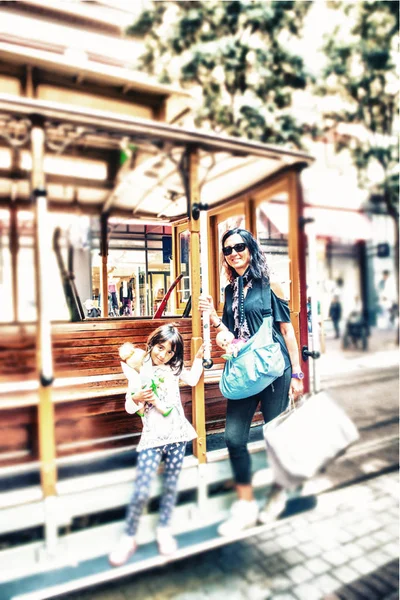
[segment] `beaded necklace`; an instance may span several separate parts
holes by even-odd
[[[244,304],[244,288],[247,284],[248,288],[252,287],[252,280],[253,278],[248,268],[242,276],[237,276],[233,282],[233,294],[232,307],[234,318],[234,330],[235,338],[248,340],[251,336],[245,315]]]

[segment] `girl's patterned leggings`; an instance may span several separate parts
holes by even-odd
[[[187,442],[178,442],[144,450],[139,451],[134,492],[127,509],[126,518],[126,526],[125,530],[128,535],[133,536],[136,534],[140,517],[146,504],[149,500],[151,485],[161,461],[164,455],[165,459],[163,477],[163,487],[160,505],[159,526],[168,526],[170,522],[177,495],[177,489],[178,479],[183,462]]]

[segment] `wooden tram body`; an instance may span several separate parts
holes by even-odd
[[[139,203],[134,190],[129,202],[118,202],[118,195],[111,195],[105,206],[76,205],[78,212],[97,212],[101,221],[103,314],[107,314],[107,220],[111,216],[151,219],[172,225],[174,274],[179,275],[179,236],[183,230],[190,232],[190,274],[193,303],[201,292],[200,243],[207,244],[209,260],[209,288],[220,311],[219,246],[218,233],[224,220],[240,213],[244,226],[256,233],[256,217],[260,201],[282,192],[287,196],[290,309],[300,349],[307,345],[305,254],[300,173],[312,160],[307,155],[234,138],[227,138],[148,121],[0,95],[0,115],[12,121],[28,123],[32,167],[30,200],[35,216],[35,245],[38,319],[35,324],[15,322],[0,325],[0,400],[1,422],[0,470],[0,534],[2,541],[13,540],[0,551],[0,598],[45,598],[113,579],[228,542],[217,534],[217,524],[223,519],[234,496],[228,458],[221,434],[224,428],[225,403],[217,383],[224,364],[214,343],[212,352],[213,366],[193,389],[183,386],[181,392],[186,413],[199,434],[185,462],[180,484],[181,496],[173,523],[181,545],[178,554],[169,560],[157,554],[153,532],[157,514],[151,504],[138,533],[140,548],[128,564],[116,570],[108,566],[107,554],[122,528],[123,511],[131,492],[135,472],[134,451],[140,431],[140,421],[124,412],[125,380],[120,368],[117,347],[127,340],[143,345],[152,329],[167,321],[178,321],[185,341],[185,360],[188,364],[203,338],[201,316],[195,308],[190,319],[174,314],[160,319],[142,318],[98,318],[75,322],[50,323],[43,276],[44,257],[49,251],[43,233],[48,209],[62,211],[63,207],[47,195],[43,167],[47,141],[64,127],[65,136],[75,131],[95,142],[115,144],[127,139],[143,150],[143,161],[137,168],[140,177],[147,160],[155,169],[161,155],[164,161],[155,188],[144,192]],[[250,444],[255,472],[264,469],[265,477],[258,477],[258,493],[265,495],[271,482],[262,440],[256,436]],[[178,201],[168,203],[164,211],[152,206],[151,194],[173,185],[181,190]],[[28,200],[2,199],[10,213],[27,206]],[[157,481],[151,495],[156,500],[160,489]],[[303,367],[308,387],[308,364],[304,361]],[[202,210],[207,220],[198,218]],[[19,291],[14,281],[15,298]],[[262,419],[257,413],[254,423]]]

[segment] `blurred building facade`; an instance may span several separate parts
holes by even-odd
[[[87,110],[104,110],[112,113],[192,126],[192,96],[180,88],[158,84],[142,73],[134,71],[134,64],[142,49],[142,42],[125,36],[124,32],[146,3],[102,2],[55,3],[48,0],[28,0],[0,4],[0,93],[71,105]],[[379,310],[378,284],[384,270],[394,271],[393,252],[393,225],[386,215],[368,215],[362,210],[368,197],[358,188],[356,174],[349,156],[334,154],[334,139],[328,136],[308,147],[316,159],[315,165],[303,172],[305,218],[314,220],[317,239],[317,290],[322,319],[328,319],[329,305],[333,295],[340,295],[345,318],[360,302],[370,323],[375,325]],[[92,238],[87,237],[89,216],[78,217],[80,197],[101,206],[125,183],[129,167],[136,166],[150,156],[129,147],[91,146],[89,140],[82,141],[79,156],[68,152],[68,136],[77,136],[79,132],[60,131],[60,142],[45,159],[50,209],[53,199],[62,200],[65,208],[64,223],[68,222],[68,235],[75,248],[76,280],[82,299],[98,300],[100,263],[99,252],[100,224],[91,222]],[[18,253],[18,277],[21,285],[30,290],[18,309],[18,318],[34,319],[34,283],[29,265],[33,262],[32,217],[28,209],[30,160],[29,145],[22,132],[18,141],[10,146],[7,132],[0,140],[0,197],[13,197],[16,210],[15,226],[20,230],[22,245],[13,248],[12,219],[2,211],[1,275],[2,303],[0,310],[2,320],[12,320],[12,300],[10,292],[12,255]],[[171,282],[167,252],[169,228],[149,224],[143,225],[127,221],[109,222],[110,234],[109,266],[111,287],[134,285],[133,314],[150,314],[155,299]],[[280,277],[279,255],[286,253],[289,224],[286,199],[278,196],[270,198],[261,217],[263,223],[262,244],[272,256],[273,266]],[[65,318],[67,314],[61,284],[53,318]],[[378,256],[378,244],[389,243],[388,256]],[[304,115],[303,101],[295,99],[295,110]],[[319,110],[306,99],[307,110]],[[126,193],[135,193],[128,185]]]

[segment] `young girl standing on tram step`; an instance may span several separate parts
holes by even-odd
[[[136,536],[141,514],[150,497],[150,488],[162,458],[164,458],[163,487],[160,503],[159,523],[156,534],[160,554],[169,555],[176,551],[177,543],[171,532],[170,523],[177,496],[178,478],[182,467],[187,442],[197,438],[197,433],[185,417],[180,397],[179,380],[191,386],[195,386],[199,380],[203,370],[202,363],[204,352],[204,343],[198,350],[190,371],[185,369],[183,365],[184,346],[182,337],[175,325],[163,325],[154,331],[147,341],[147,350],[140,372],[141,380],[151,380],[152,386],[134,386],[131,379],[126,397],[125,408],[128,413],[133,414],[144,408],[142,435],[137,448],[138,457],[134,492],[126,513],[125,532],[108,558],[112,566],[120,566],[126,563],[137,547]],[[166,415],[165,405],[172,408]]]

